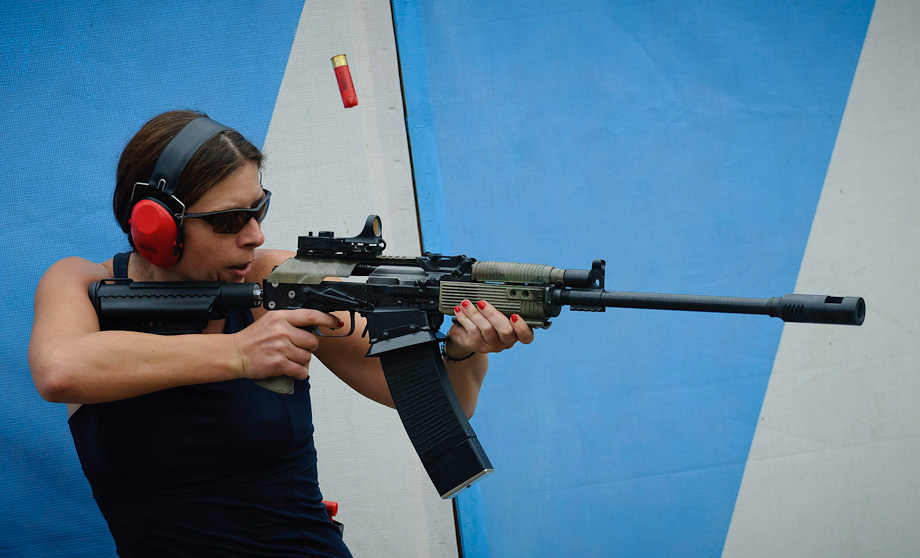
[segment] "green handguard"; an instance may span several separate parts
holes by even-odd
[[[546,303],[546,287],[442,281],[439,296],[439,310],[446,315],[454,315],[454,310],[464,299],[476,302],[483,300],[487,301],[503,314],[509,317],[513,314],[518,314],[531,328],[548,329],[551,324],[549,318],[559,316],[560,307]]]
[[[453,315],[455,307],[465,300],[477,301],[486,300],[507,317],[517,313],[531,328],[548,329],[551,325],[549,319],[559,315],[561,307],[550,300],[547,286],[562,286],[565,282],[565,269],[555,267],[550,265],[487,261],[478,261],[472,264],[471,273],[471,282],[460,282],[442,281],[439,296],[439,310],[446,315]]]

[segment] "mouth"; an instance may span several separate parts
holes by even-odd
[[[248,274],[251,269],[251,262],[249,263],[243,264],[235,266],[232,266],[228,268],[233,275],[240,277],[244,277]]]

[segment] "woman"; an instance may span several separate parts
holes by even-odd
[[[135,250],[99,264],[71,257],[51,265],[37,287],[29,361],[37,391],[48,401],[67,403],[77,453],[121,556],[350,556],[326,515],[317,483],[307,376],[313,355],[358,392],[385,405],[393,406],[378,359],[365,358],[367,340],[358,336],[319,338],[304,327],[338,329],[346,318],[306,309],[267,312],[262,309],[233,312],[224,320],[211,321],[201,335],[162,336],[124,331],[102,331],[86,291],[92,282],[116,276],[141,281],[206,281],[259,282],[292,253],[258,249],[264,240],[260,227],[270,196],[260,181],[261,152],[238,133],[191,111],[174,111],[152,118],[128,143],[119,162],[113,209]],[[472,416],[487,367],[487,355],[533,339],[533,331],[514,315],[510,321],[484,301],[463,301],[445,344],[445,365],[463,410]],[[176,179],[158,179],[167,156],[195,128],[202,141],[177,168]],[[298,379],[293,395],[277,395],[248,381],[281,375]],[[160,227],[168,229],[170,241],[162,245]]]

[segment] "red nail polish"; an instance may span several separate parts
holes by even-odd
[[[455,309],[455,313],[460,313],[461,311],[461,307],[459,306],[455,306],[454,311]]]
[[[484,310],[486,306],[486,303],[483,301],[479,301],[477,304],[477,305],[480,310]]]
[[[511,318],[510,318],[512,322],[516,323],[519,319],[519,316],[516,314],[512,314]]]
[[[469,300],[465,300],[461,303],[463,307],[464,308],[469,308],[471,304]]]
[[[341,320],[338,320],[337,323],[337,328],[341,328],[344,327],[345,323]]]

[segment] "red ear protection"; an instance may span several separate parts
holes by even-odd
[[[178,260],[182,250],[181,231],[173,214],[164,204],[155,199],[147,198],[136,203],[129,218],[130,233],[139,254],[155,265],[162,267],[169,267],[175,264]]]

